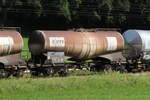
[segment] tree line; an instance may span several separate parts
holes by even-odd
[[[3,26],[17,26],[22,27],[28,29],[59,29],[78,28],[94,28],[98,27],[105,28],[110,27],[126,29],[131,28],[149,29],[150,19],[150,0],[1,0],[0,3],[0,14],[1,16],[0,21],[0,25]]]

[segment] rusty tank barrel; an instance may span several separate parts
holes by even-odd
[[[21,52],[21,51],[23,47],[23,41],[22,37],[19,32],[18,32],[14,30],[0,30],[0,56],[4,55],[15,54]]]
[[[89,32],[83,32],[65,31],[43,31],[37,30],[39,31],[35,31],[31,36],[29,40],[29,48],[32,54],[35,55],[39,55],[42,53],[58,51],[60,51],[64,52],[66,56],[70,56],[75,58],[78,59],[84,59],[93,58],[102,54],[122,50],[124,47],[124,40],[121,34],[117,32],[113,31],[107,31]]]

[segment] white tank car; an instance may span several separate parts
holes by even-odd
[[[127,30],[127,31],[123,33],[123,36],[125,40],[125,50],[124,55],[127,57],[139,57],[141,54],[144,60],[149,60],[150,58],[150,31],[146,30]]]

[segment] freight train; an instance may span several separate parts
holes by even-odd
[[[23,39],[19,32],[12,30],[0,30],[0,78],[12,76],[22,76],[25,74],[30,74],[34,76],[40,76],[38,75],[49,76],[53,76],[56,72],[61,76],[67,76],[68,70],[72,68],[76,69],[87,69],[93,71],[110,70],[116,70],[122,72],[145,71],[150,69],[149,65],[150,65],[149,61],[150,57],[150,31],[140,30],[128,30],[122,34],[116,31],[76,31],[68,30],[70,31],[47,31],[39,30],[35,31],[30,35],[28,44],[29,48],[29,52],[31,55],[30,59],[21,59],[21,55],[23,51]]]

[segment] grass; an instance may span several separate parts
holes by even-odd
[[[72,70],[68,72],[68,75],[71,76],[86,76],[91,75],[100,74],[100,72],[96,72],[87,70]]]
[[[61,100],[102,100],[142,100],[149,100],[150,96],[150,75],[135,76],[116,73],[112,73],[110,74],[106,74],[91,76],[81,77],[83,76],[77,77],[56,78],[48,78],[28,79],[18,79],[14,78],[10,79],[4,79],[0,80],[0,100]]]
[[[23,39],[24,43],[24,45],[23,49],[28,49],[28,38],[24,37]]]
[[[31,56],[30,52],[29,51],[28,42],[28,38],[23,37],[25,38],[23,38],[24,44],[23,49],[21,53],[21,57],[22,59],[26,59],[26,60],[30,58]]]

